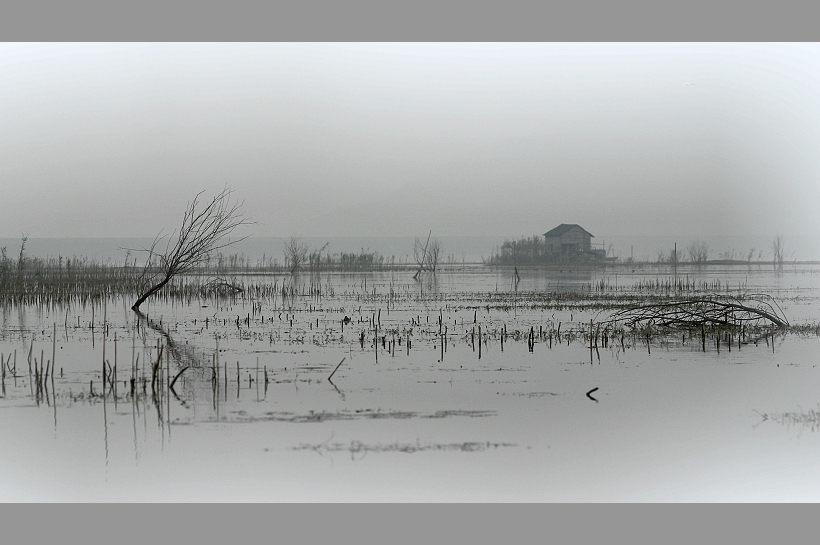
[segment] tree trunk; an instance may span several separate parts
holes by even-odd
[[[167,274],[165,278],[161,282],[157,284],[140,296],[131,309],[135,311],[139,311],[140,305],[149,297],[161,289],[169,282],[173,275],[174,274]]]

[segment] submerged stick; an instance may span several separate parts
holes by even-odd
[[[53,325],[52,354],[52,360],[51,358],[52,366],[52,376],[53,374],[54,365],[56,362],[56,321]]]
[[[174,378],[171,382],[169,386],[170,390],[174,390],[174,385],[177,380],[183,373],[183,372],[189,368],[189,366],[187,366],[182,369],[179,372]]]
[[[330,382],[332,377],[344,361],[345,361],[346,357],[343,357],[342,359],[333,371],[329,376],[327,380]]]

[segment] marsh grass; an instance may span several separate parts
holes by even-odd
[[[565,289],[472,291],[428,289],[409,279],[413,269],[408,268],[403,276],[332,273],[297,276],[246,264],[244,269],[229,269],[242,261],[208,263],[174,279],[152,298],[152,305],[214,308],[183,325],[184,342],[174,342],[181,322],[141,319],[125,326],[125,336],[145,335],[149,328],[165,340],[139,364],[139,355],[132,355],[131,375],[121,367],[125,380],[117,380],[116,332],[113,365],[103,356],[102,381],[87,382],[87,400],[129,401],[151,392],[159,407],[180,391],[206,374],[214,390],[214,398],[227,395],[230,384],[260,387],[260,369],[266,386],[286,382],[304,384],[306,379],[275,377],[263,366],[245,378],[247,367],[236,362],[236,377],[214,352],[202,348],[207,338],[232,336],[239,344],[263,342],[271,353],[276,345],[358,348],[378,358],[411,355],[411,349],[432,350],[440,363],[451,356],[447,351],[460,345],[475,353],[475,359],[487,358],[498,347],[502,353],[507,342],[526,343],[530,354],[580,343],[600,360],[600,349],[646,348],[675,346],[696,350],[737,350],[745,344],[774,341],[775,336],[790,332],[820,335],[818,324],[804,324],[779,330],[762,323],[689,323],[672,326],[652,320],[606,320],[608,316],[642,305],[667,305],[680,299],[681,294],[717,302],[752,300],[743,283],[736,286],[720,281],[659,278],[620,283],[610,277]],[[91,307],[91,339],[110,336],[105,313],[107,303],[136,296],[145,287],[140,284],[143,268],[134,263],[101,263],[80,259],[27,259],[21,250],[21,259],[13,260],[2,254],[0,305],[47,306],[61,309],[75,305]],[[34,358],[28,345],[31,393],[36,399],[54,400],[55,344],[52,338],[52,358]],[[337,359],[321,367],[322,379],[307,378],[309,384],[345,378]],[[342,415],[301,415],[296,421],[337,418]],[[2,380],[4,389],[12,368],[6,357]],[[75,321],[66,308],[65,337]],[[86,329],[86,325],[76,316],[76,328]],[[47,324],[55,340],[58,328]],[[243,310],[229,316],[235,305]]]
[[[39,305],[72,304],[87,304],[120,297],[135,298],[148,287],[149,281],[145,279],[162,271],[149,268],[148,273],[134,262],[118,263],[101,263],[82,258],[26,258],[22,261],[10,259],[4,254],[0,263],[0,304]],[[388,264],[383,267],[383,260],[373,262],[371,254],[370,259],[325,262],[311,271],[308,282],[301,282],[282,267],[248,267],[229,268],[220,264],[207,262],[171,279],[154,298],[186,302],[201,298],[245,301],[276,296],[283,300],[306,296],[321,296],[326,289],[332,294],[334,289],[328,284],[324,286],[318,273],[396,270],[402,266]],[[265,279],[248,283],[250,277]]]
[[[378,443],[370,444],[355,440],[349,443],[331,442],[330,440],[317,444],[310,444],[304,443],[292,448],[295,450],[311,450],[321,455],[324,452],[329,453],[348,452],[353,460],[360,459],[370,453],[402,453],[409,454],[434,451],[439,452],[480,452],[502,448],[518,447],[518,444],[486,441],[470,441],[459,443],[423,443],[419,441],[408,443],[397,442],[385,444]]]
[[[820,404],[817,408],[805,410],[799,407],[794,411],[782,413],[761,413],[754,411],[762,418],[761,423],[767,421],[772,421],[790,427],[794,427],[799,426],[803,429],[807,428],[813,431],[820,431]]]

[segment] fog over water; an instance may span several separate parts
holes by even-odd
[[[722,236],[700,237],[644,236],[615,236],[599,235],[592,239],[593,245],[607,250],[607,256],[625,260],[632,258],[636,261],[656,262],[661,253],[667,259],[676,243],[682,260],[688,260],[687,247],[695,240],[706,242],[710,260],[729,259],[740,261],[772,261],[771,236]],[[143,261],[148,254],[139,250],[151,247],[153,238],[28,238],[25,247],[25,256],[40,258],[86,258],[93,261],[122,263],[125,259]],[[415,237],[327,237],[304,237],[300,239],[312,252],[324,248],[322,255],[347,253],[374,252],[380,254],[388,263],[392,258],[397,263],[412,263]],[[539,232],[514,236],[446,236],[438,237],[443,247],[442,263],[474,263],[486,261],[505,241],[539,235]],[[284,260],[283,248],[288,237],[251,237],[220,250],[224,256],[236,255],[243,257],[250,265],[272,259],[281,264]],[[810,236],[785,237],[785,262],[820,261],[820,241]],[[6,248],[7,256],[15,258],[19,255],[22,238],[0,238],[0,248]],[[427,236],[422,233],[419,240]]]
[[[751,237],[766,241],[779,232],[795,244],[796,259],[816,258],[820,253],[800,245],[820,233],[817,213],[820,130],[820,47],[816,44],[413,44],[6,44],[0,45],[0,238],[14,239],[26,234],[33,238],[148,237],[175,229],[187,202],[201,189],[211,194],[230,184],[257,224],[245,232],[260,237],[416,237],[431,231],[443,237],[512,237],[542,233],[561,223],[577,223],[596,235],[595,243],[613,237],[659,236],[685,244],[697,237]],[[716,253],[732,248],[714,244]]]

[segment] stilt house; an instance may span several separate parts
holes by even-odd
[[[578,225],[576,224],[562,224],[544,234],[545,242],[545,251],[546,255],[555,257],[562,256],[568,256],[582,254],[589,254],[591,251],[591,239],[593,235]]]

